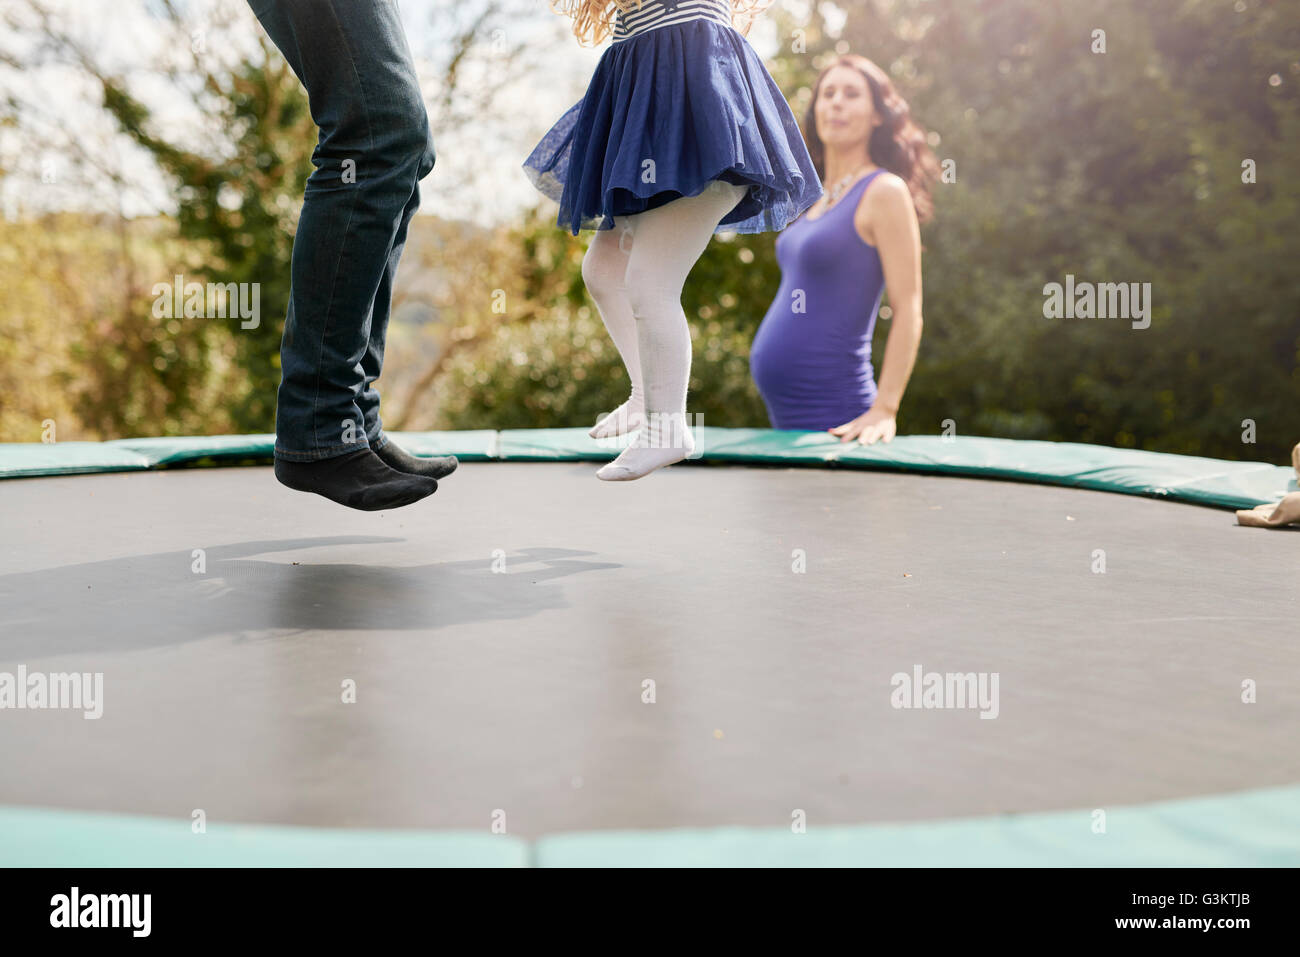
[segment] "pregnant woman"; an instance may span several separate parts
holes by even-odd
[[[775,429],[826,430],[844,441],[890,441],[896,433],[896,417],[916,359],[922,327],[919,223],[931,215],[929,186],[939,169],[923,133],[886,74],[865,57],[846,54],[820,73],[805,121],[809,152],[828,192],[778,236],[775,248],[783,282],[756,334],[751,350],[751,371]],[[894,312],[878,388],[871,360],[872,332],[885,289]]]

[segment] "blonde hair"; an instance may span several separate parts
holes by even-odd
[[[641,8],[643,0],[550,0],[551,11],[571,17],[573,21],[573,32],[582,46],[597,46],[613,32],[615,17],[615,8],[627,14]],[[774,0],[730,0],[733,26],[743,35],[747,36],[752,23]]]

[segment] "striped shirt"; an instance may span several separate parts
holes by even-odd
[[[733,26],[731,0],[643,0],[638,10],[635,5],[635,0],[630,0],[631,10],[625,13],[620,9],[616,16],[612,42],[617,43],[647,31],[668,25],[677,24],[699,19],[709,19],[726,26]]]

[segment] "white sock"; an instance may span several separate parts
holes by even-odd
[[[645,426],[639,430],[633,443],[623,450],[618,457],[597,471],[598,478],[607,481],[625,481],[639,478],[661,467],[681,461],[693,454],[695,443],[684,414],[668,414],[650,413]]]
[[[599,420],[589,433],[592,438],[608,438],[627,433],[644,425],[644,396],[636,324],[627,295],[625,281],[633,234],[631,227],[625,223],[617,223],[613,229],[598,231],[589,246],[582,264],[582,274],[587,288],[628,372],[631,383],[631,395],[622,404]]]
[[[665,205],[634,216],[616,218],[616,230],[627,222],[635,235],[623,283],[636,324],[637,346],[644,386],[644,408],[650,423],[638,433],[637,439],[612,462],[596,472],[600,479],[617,481],[634,479],[690,456],[695,444],[686,423],[686,405],[691,359],[689,327],[681,303],[681,294],[687,275],[708,244],[718,223],[742,198],[746,188],[716,180],[698,196],[680,198]]]
[[[599,439],[615,437],[642,428],[646,423],[644,400],[639,382],[633,386],[631,395],[615,409],[601,418],[589,432],[591,437]]]

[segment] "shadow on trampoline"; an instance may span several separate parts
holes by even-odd
[[[554,547],[528,547],[472,560],[406,566],[323,562],[309,553],[317,549],[382,545],[406,541],[395,537],[340,536],[283,540],[257,540],[199,549],[128,557],[0,576],[0,632],[0,660],[83,652],[119,651],[174,645],[234,632],[243,640],[273,638],[319,630],[432,630],[475,622],[520,619],[570,605],[556,583],[577,574],[624,567],[618,563],[583,560],[595,552]],[[281,561],[253,560],[270,552],[286,556]]]

